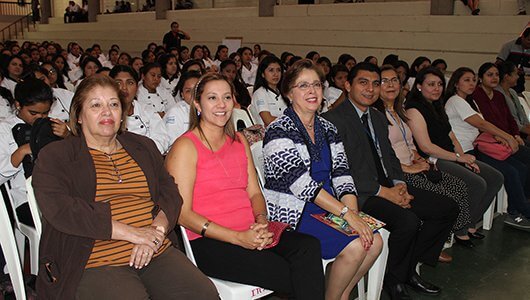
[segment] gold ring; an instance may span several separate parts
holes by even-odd
[[[153,242],[156,246],[161,242],[157,239],[156,238]]]

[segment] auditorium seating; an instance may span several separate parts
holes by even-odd
[[[113,14],[99,15],[97,23],[62,24],[62,15],[51,19],[48,25],[38,25],[37,32],[27,32],[27,39],[36,41],[53,40],[64,45],[75,39],[85,48],[98,41],[104,50],[116,43],[120,45],[121,49],[135,55],[142,51],[149,42],[161,43],[162,35],[169,30],[169,22],[178,20],[182,29],[191,34],[192,39],[182,44],[189,46],[202,43],[213,49],[227,37],[241,37],[243,45],[261,44],[263,48],[278,54],[286,50],[303,55],[311,50],[316,50],[333,61],[342,53],[351,53],[359,60],[371,54],[382,60],[388,53],[398,53],[401,59],[409,61],[420,55],[425,55],[433,59],[440,57],[446,59],[450,71],[461,65],[466,65],[475,69],[483,62],[494,60],[503,43],[517,37],[528,20],[527,16],[513,16],[517,9],[515,0],[481,0],[482,16],[469,16],[460,0],[455,2],[455,16],[429,16],[430,1],[377,2],[344,4],[296,5],[281,5],[274,8],[275,17],[258,17],[258,9],[252,0],[245,0],[249,7],[195,9],[183,11],[169,11],[165,20],[155,20],[155,12]],[[293,0],[282,0],[284,4]]]

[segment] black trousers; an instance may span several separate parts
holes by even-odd
[[[295,232],[284,232],[279,243],[275,247],[261,251],[255,250],[249,250],[239,246],[204,237],[190,241],[199,269],[209,276],[225,280],[257,286],[285,294],[296,299],[324,299],[324,277],[321,256],[320,243],[315,237]]]
[[[388,243],[389,251],[385,280],[389,284],[405,283],[410,277],[418,261],[432,266],[437,263],[438,257],[456,219],[459,212],[458,204],[450,198],[428,191],[408,186],[408,192],[415,197],[410,203],[411,209],[405,209],[385,199],[375,196],[368,198],[364,204],[362,210],[386,223],[385,229],[391,232]]]

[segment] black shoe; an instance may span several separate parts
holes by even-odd
[[[486,236],[481,233],[477,231],[474,233],[468,232],[468,236],[472,239],[475,239],[480,240],[486,238],[484,237]]]
[[[406,284],[396,284],[390,285],[384,284],[383,290],[384,289],[389,295],[391,300],[412,300],[411,296],[409,294],[405,285]]]
[[[523,11],[518,12],[517,16],[518,15],[526,15],[526,11],[525,10]]]
[[[458,238],[455,234],[454,238],[457,244],[459,244],[467,248],[473,248],[475,246],[471,239],[467,240],[465,240]]]
[[[437,295],[441,293],[441,288],[438,287],[424,280],[415,272],[414,273],[412,277],[411,277],[407,283],[407,285],[408,285],[414,289],[425,294],[432,295]]]

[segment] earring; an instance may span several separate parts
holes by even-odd
[[[417,90],[421,92],[421,88],[420,88]]]
[[[200,117],[201,113],[200,111],[197,111],[197,116]]]

